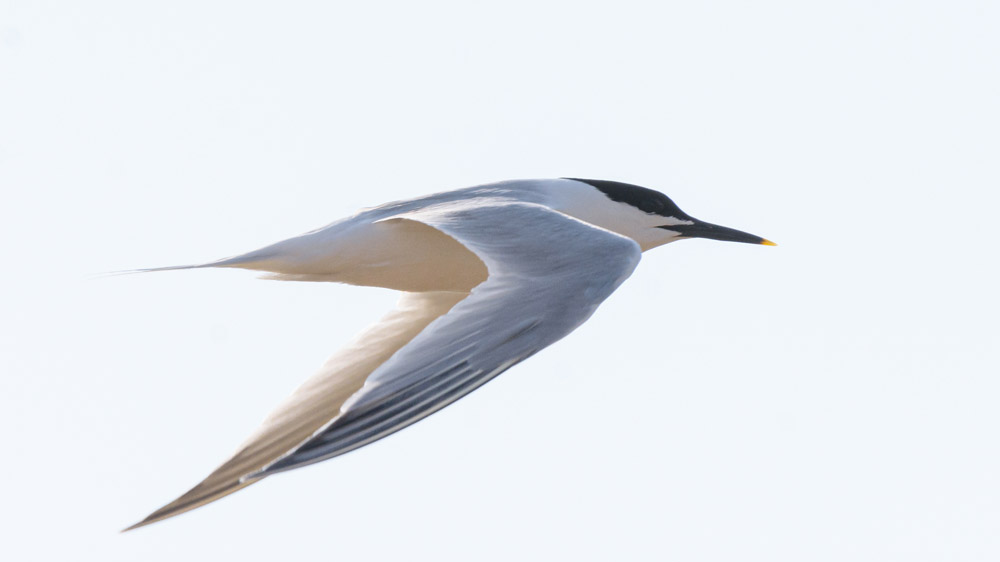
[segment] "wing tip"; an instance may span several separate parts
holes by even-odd
[[[153,512],[143,519],[119,531],[121,533],[125,533],[132,530],[149,525],[182,513],[197,506],[191,506],[186,509],[168,509],[173,504],[169,504]]]
[[[125,533],[133,530],[156,522],[148,517],[140,521],[120,530],[119,533]]]
[[[119,533],[124,533],[142,527],[176,516],[206,504],[213,502],[261,479],[267,475],[262,475],[258,477],[246,477],[231,481],[221,486],[215,486],[205,490],[202,483],[166,505],[155,511],[140,521],[122,529]]]

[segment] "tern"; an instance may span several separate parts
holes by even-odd
[[[775,245],[762,237],[698,220],[684,212],[666,195],[651,189],[613,181],[563,178],[507,181],[445,192],[370,208],[316,230],[244,254],[204,264],[147,269],[138,271],[208,268],[238,268],[261,271],[273,279],[336,282],[393,289],[403,293],[396,308],[338,352],[275,409],[233,455],[195,487],[126,530],[156,522],[209,503],[271,475],[339,456],[392,434],[445,407],[575,330],[635,270],[642,252],[681,239],[696,238]]]

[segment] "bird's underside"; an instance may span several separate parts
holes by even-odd
[[[397,308],[348,344],[274,410],[236,452],[197,486],[128,529],[159,521],[215,500],[274,473],[337,456],[391,434],[453,402],[578,327],[633,270],[641,254],[638,245],[631,240],[536,204],[498,198],[481,200],[474,207],[452,201],[375,211],[246,255],[196,267],[236,267],[271,272],[276,278],[333,281],[405,290]]]

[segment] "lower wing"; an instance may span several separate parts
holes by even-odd
[[[225,496],[257,481],[262,477],[244,478],[249,474],[259,471],[307,439],[337,415],[345,401],[360,389],[371,372],[417,335],[431,322],[448,311],[468,294],[455,292],[429,292],[425,293],[404,293],[395,309],[328,360],[318,373],[307,380],[276,408],[230,458],[192,489],[125,530],[131,530],[190,510]]]

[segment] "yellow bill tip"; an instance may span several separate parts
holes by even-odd
[[[769,240],[765,239],[763,239],[760,243],[761,245],[772,246],[777,246],[777,244]]]

